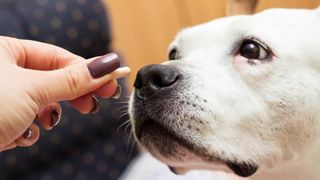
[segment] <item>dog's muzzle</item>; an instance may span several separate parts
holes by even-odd
[[[142,145],[150,148],[150,144],[157,148],[164,156],[175,153],[174,149],[181,146],[192,151],[197,151],[196,143],[195,145],[184,138],[181,134],[175,132],[175,130],[172,125],[168,125],[168,123],[172,123],[176,120],[174,115],[172,114],[178,105],[175,101],[177,101],[177,93],[181,92],[181,88],[185,88],[186,77],[176,68],[166,65],[151,65],[143,67],[138,73],[134,85],[135,89],[134,94],[134,101],[133,105],[134,119],[133,125],[135,134],[137,139]],[[234,173],[238,174],[239,176],[246,177],[250,176],[256,172],[259,166],[248,164],[241,164],[218,158],[220,157],[213,157],[215,163],[223,164],[232,169]],[[175,168],[171,167],[170,169],[174,172]],[[199,149],[199,152],[193,152],[196,153],[201,154]],[[171,115],[168,111],[172,111]]]
[[[151,121],[148,113],[145,109],[151,106],[156,106],[156,102],[160,100],[158,99],[163,99],[166,95],[171,94],[172,90],[178,83],[179,79],[181,76],[176,69],[169,66],[163,65],[154,64],[150,65],[144,67],[138,71],[134,85],[135,89],[134,94],[134,98],[137,105],[136,109],[141,115],[143,110],[144,111],[142,116],[137,116],[134,123],[135,129],[135,133],[139,139],[142,127],[147,121]]]

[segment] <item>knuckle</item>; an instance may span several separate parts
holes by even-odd
[[[76,95],[80,93],[81,89],[81,74],[80,70],[75,69],[71,68],[64,68],[64,71],[67,84],[69,90],[72,95]]]

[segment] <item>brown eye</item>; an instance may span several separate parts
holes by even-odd
[[[170,50],[169,55],[169,60],[176,60],[180,58],[179,55],[177,48],[174,48]]]
[[[251,59],[263,60],[267,58],[269,55],[268,51],[258,43],[252,40],[248,40],[243,42],[240,48],[240,55],[246,58]]]

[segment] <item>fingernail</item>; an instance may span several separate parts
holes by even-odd
[[[93,78],[98,78],[110,73],[120,67],[120,61],[118,55],[115,53],[111,53],[106,55],[105,55],[95,60],[88,64],[88,68],[90,73]]]
[[[32,134],[32,132],[29,128],[24,132],[23,137],[23,138],[27,139],[31,138]]]
[[[54,127],[58,125],[60,121],[61,117],[59,113],[54,109],[51,111],[51,119],[52,119],[51,123],[51,127]]]
[[[98,100],[95,96],[91,96],[93,97],[94,105],[93,109],[90,111],[90,114],[97,114],[99,112],[100,108],[100,104]]]
[[[121,96],[122,89],[120,85],[117,85],[117,89],[115,93],[112,97],[114,99],[119,99]]]

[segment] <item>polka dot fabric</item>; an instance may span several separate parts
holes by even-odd
[[[93,180],[116,180],[129,162],[135,155],[136,151],[131,149],[132,141],[129,141],[129,130],[125,131],[125,125],[118,130],[121,124],[128,120],[128,116],[124,114],[127,108],[126,104],[128,93],[124,80],[119,80],[123,90],[122,98],[119,100],[101,100],[101,109],[98,115],[82,115],[71,108],[68,104],[62,103],[63,109],[63,114],[61,122],[53,131],[47,132],[42,131],[40,140],[34,146],[27,148],[17,148],[13,150],[2,152],[0,155],[0,180]],[[0,35],[10,36],[27,39],[31,39],[58,45],[84,57],[91,57],[104,54],[110,51],[110,35],[106,13],[104,6],[99,0],[0,0]]]
[[[0,0],[0,9],[1,35],[4,35],[16,37],[36,40],[58,45],[75,53],[87,58],[97,55],[103,54],[108,51],[110,42],[109,21],[106,15],[107,13],[104,4],[99,0]]]

